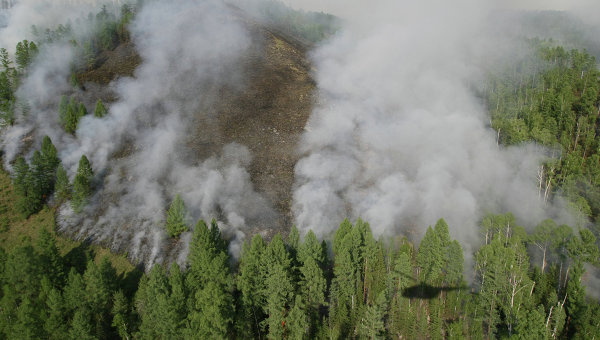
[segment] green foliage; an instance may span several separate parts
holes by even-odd
[[[59,121],[61,125],[67,133],[74,134],[77,129],[79,121],[83,116],[87,115],[87,110],[84,104],[80,102],[78,102],[75,98],[67,99],[66,96],[62,96],[59,104],[58,111]]]
[[[101,118],[105,116],[108,112],[101,99],[98,99],[94,111],[94,116],[98,118]]]
[[[75,212],[81,212],[83,208],[87,205],[89,197],[92,191],[91,185],[91,181],[93,177],[93,171],[90,163],[86,156],[82,155],[79,162],[77,172],[74,179],[73,184],[71,206]]]
[[[57,157],[57,151],[49,137],[45,136],[42,141],[41,151],[35,151],[31,160],[31,166],[27,163],[23,157],[18,157],[14,164],[13,182],[18,198],[16,204],[17,210],[26,218],[42,209],[43,204],[54,191],[55,179],[56,170],[61,160]]]
[[[600,145],[597,133],[598,102],[600,102],[600,72],[597,67],[595,58],[587,52],[573,49],[569,51],[560,46],[555,46],[553,42],[530,40],[529,45],[529,56],[514,64],[490,74],[485,96],[492,116],[492,126],[497,130],[499,143],[510,145],[533,141],[553,149],[553,155],[538,169],[538,187],[541,197],[546,201],[551,200],[554,193],[561,192],[565,194],[582,227],[590,216],[595,221],[600,215],[600,199],[598,195],[600,180],[598,149]]]
[[[166,227],[167,234],[171,237],[178,237],[182,233],[188,231],[189,228],[185,220],[187,212],[184,202],[180,195],[176,195],[167,212]]]
[[[56,179],[55,188],[56,196],[59,201],[65,201],[71,197],[71,192],[72,188],[66,171],[61,163],[56,170]]]
[[[513,215],[487,215],[481,222],[484,244],[475,252],[475,284],[468,289],[462,286],[462,246],[450,237],[450,227],[441,219],[417,249],[407,239],[374,240],[367,222],[342,222],[329,249],[309,231],[303,240],[295,232],[284,239],[278,233],[267,243],[259,234],[244,244],[236,271],[228,252],[228,245],[214,220],[208,225],[201,219],[194,228],[186,266],[182,269],[175,263],[168,270],[162,265],[156,265],[140,279],[137,289],[128,289],[123,278],[106,259],[98,262],[90,261],[83,268],[60,252],[53,234],[42,229],[33,246],[16,247],[6,254],[0,247],[0,338],[89,339],[135,338],[142,339],[174,339],[189,338],[208,339],[243,338],[300,339],[324,338],[379,338],[438,339],[525,338],[590,339],[598,335],[600,304],[585,295],[585,262],[595,263],[600,255],[594,233],[586,229],[573,233],[570,227],[543,220],[530,234],[516,224]],[[442,259],[441,269],[424,282],[419,271],[432,261],[422,252],[429,247],[426,242],[438,245]],[[547,252],[545,270],[532,265],[526,246],[532,251]],[[82,161],[79,174],[93,177],[89,161]],[[46,143],[45,152],[52,155],[52,148]],[[336,249],[331,260],[327,250]],[[28,164],[22,159],[20,167]]]
[[[240,320],[239,324],[246,326],[238,328],[238,333],[244,335],[244,337],[258,337],[261,333],[260,323],[265,317],[263,311],[266,301],[265,272],[262,259],[266,250],[266,246],[262,237],[259,233],[252,238],[251,243],[245,242],[242,251],[236,283],[237,287],[241,294],[240,305],[241,305]]]
[[[216,339],[225,338],[231,328],[233,320],[233,279],[230,272],[229,263],[229,258],[226,245],[222,238],[215,220],[213,220],[209,229],[205,222],[201,220],[195,226],[190,246],[189,263],[189,271],[186,279],[186,287],[191,293],[188,299],[189,312],[188,316],[189,326],[186,334],[192,338],[212,338]]]
[[[17,201],[14,203],[17,210],[25,219],[41,209],[42,205],[41,195],[42,195],[39,185],[39,182],[35,181],[33,172],[23,157],[18,157],[14,165],[13,182],[17,196]]]
[[[381,339],[385,338],[385,320],[387,307],[386,306],[386,299],[384,294],[380,294],[377,299],[376,302],[368,306],[365,310],[364,316],[361,319],[359,327],[359,335],[367,339]]]
[[[309,318],[306,312],[301,296],[297,295],[295,299],[294,305],[289,314],[285,323],[285,326],[288,332],[288,338],[300,340],[304,339],[309,338],[310,322]]]
[[[38,53],[38,49],[36,44],[27,40],[22,41],[17,43],[16,48],[15,59],[16,63],[21,70],[26,69],[31,63]]]
[[[330,14],[314,12],[306,12],[293,9],[287,6],[283,2],[272,0],[260,2],[258,10],[262,18],[274,26],[289,34],[303,39],[312,43],[316,43],[323,40],[332,35],[339,29],[340,25],[339,19]]]

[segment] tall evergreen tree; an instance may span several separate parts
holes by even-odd
[[[65,201],[71,197],[71,192],[72,188],[66,171],[62,165],[63,164],[59,164],[56,171],[56,182],[55,187],[56,197],[61,201]]]
[[[442,242],[435,232],[433,228],[429,227],[420,243],[416,259],[419,270],[419,277],[422,283],[425,283],[429,285],[438,285],[442,276],[442,272],[444,261],[444,250],[442,246]]]
[[[187,212],[184,202],[180,195],[176,195],[167,212],[167,216],[166,225],[167,234],[171,237],[178,237],[182,233],[188,230],[188,226],[185,221],[186,216]]]
[[[86,156],[82,155],[80,159],[76,175],[73,182],[73,187],[71,205],[76,212],[80,212],[87,203],[92,191],[91,186],[91,181],[93,177],[93,171],[90,163]]]
[[[206,338],[225,338],[229,332],[233,321],[233,279],[230,272],[228,251],[215,221],[211,224],[210,230],[204,221],[200,220],[195,226],[190,246],[189,263],[189,270],[186,280],[187,288],[190,292],[187,335],[188,337],[201,339]]]
[[[266,296],[267,290],[265,284],[265,280],[266,270],[263,270],[263,263],[262,259],[266,250],[266,246],[262,237],[260,234],[256,234],[252,239],[250,243],[244,243],[241,256],[237,278],[237,288],[241,293],[241,299],[242,319],[247,322],[236,322],[236,326],[241,324],[250,326],[238,329],[238,333],[244,335],[244,337],[261,337],[261,329],[260,324],[265,317],[263,310],[266,304]]]

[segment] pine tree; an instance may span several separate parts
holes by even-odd
[[[439,220],[435,230],[430,227],[427,230],[424,237],[421,241],[416,258],[419,269],[419,277],[422,283],[434,286],[439,284],[442,277],[442,271],[444,263],[445,249],[443,241],[439,236],[440,235],[439,231],[443,231],[445,226],[447,231],[447,225],[443,224]]]
[[[23,157],[19,156],[15,161],[13,168],[13,182],[16,193],[21,196],[25,196],[27,192],[27,188],[28,184],[27,182],[29,179],[29,170],[30,172],[29,166]]]
[[[90,312],[83,308],[79,308],[75,313],[71,325],[69,332],[69,336],[71,339],[86,340],[93,340],[97,338],[93,336],[93,329],[91,321]]]
[[[285,322],[285,327],[288,333],[288,339],[300,340],[309,338],[310,334],[310,319],[306,312],[302,297],[300,295],[296,295],[294,305],[291,310]]]
[[[177,317],[170,302],[170,288],[167,276],[163,266],[159,265],[155,265],[147,277],[144,277],[140,282],[139,288],[136,294],[136,309],[141,319],[141,323],[139,326],[139,333],[137,337],[144,339],[171,339],[180,338],[181,330],[177,328],[181,321]]]
[[[98,99],[94,110],[94,116],[98,118],[101,118],[105,116],[108,112],[101,99]]]
[[[185,285],[185,273],[183,273],[177,263],[172,263],[169,273],[169,279],[168,279],[171,290],[169,301],[174,317],[175,324],[174,325],[176,329],[182,329],[185,324],[187,312],[187,308],[186,304],[187,300],[187,291]]]
[[[39,259],[44,276],[45,275],[49,278],[52,284],[56,289],[64,286],[66,278],[66,274],[63,261],[56,244],[56,240],[50,232],[44,228],[41,227],[37,244],[38,246],[40,259]]]
[[[36,301],[28,296],[25,296],[19,305],[16,310],[16,318],[13,322],[12,329],[13,333],[9,334],[9,338],[32,339],[37,339],[46,337],[43,327],[43,323],[39,316],[39,311],[36,305]]]
[[[79,274],[75,268],[71,266],[67,279],[67,283],[63,291],[63,295],[65,308],[69,314],[73,314],[80,306],[88,304],[87,299],[86,289],[84,280],[81,274]]]
[[[87,268],[83,276],[85,283],[86,300],[88,301],[89,310],[93,321],[93,334],[100,338],[105,338],[109,336],[111,332],[110,328],[111,320],[111,308],[112,298],[116,288],[116,272],[108,259],[105,256],[97,266],[93,261],[89,261]]]
[[[68,102],[65,96],[62,96],[59,105],[59,121],[67,133],[75,134],[80,120],[83,116],[87,115],[87,110],[84,104],[79,102],[75,98],[71,98]]]
[[[122,290],[118,290],[113,296],[113,305],[111,313],[113,317],[112,320],[111,326],[117,330],[117,334],[123,339],[127,339],[131,338],[131,328],[132,326],[130,320],[129,302],[128,301]]]
[[[386,311],[387,309],[385,296],[382,292],[373,304],[368,305],[362,318],[361,318],[358,330],[361,337],[367,339],[385,339],[385,323]]]
[[[93,177],[93,172],[89,161],[84,154],[80,159],[76,175],[73,182],[73,187],[71,205],[75,212],[81,212],[84,206],[87,205],[89,197],[91,194],[91,181]]]
[[[34,58],[37,54],[38,50],[36,44],[27,40],[22,41],[17,43],[16,48],[15,58],[16,62],[20,69],[26,69],[30,64]]]
[[[294,284],[291,273],[291,259],[280,234],[276,234],[267,247],[263,259],[264,266],[263,267],[265,279],[265,288],[266,304],[263,310],[267,316],[266,323],[268,327],[268,337],[271,339],[281,339],[285,334],[285,324],[286,316],[290,309],[295,290]]]
[[[8,51],[7,52],[6,48],[0,48],[0,63],[4,69],[5,72],[9,71],[9,70],[11,67],[12,62],[10,59]]]
[[[176,195],[167,212],[167,216],[166,225],[167,234],[171,237],[178,237],[181,233],[185,232],[189,229],[187,223],[186,225],[185,219],[187,212],[184,202],[180,196],[181,195]]]
[[[228,333],[233,321],[233,279],[230,272],[228,251],[215,221],[211,224],[210,230],[204,221],[200,220],[195,226],[190,247],[189,261],[190,265],[186,280],[187,288],[190,293],[190,298],[188,302],[189,310],[189,327],[186,332],[188,336],[194,338],[225,338]]]
[[[44,325],[44,329],[50,339],[59,340],[66,339],[68,334],[67,321],[67,315],[64,304],[64,301],[59,290],[54,287],[49,293],[46,299],[47,315]]]
[[[256,234],[252,239],[250,243],[244,243],[241,255],[237,279],[237,289],[241,291],[242,320],[247,320],[248,327],[243,327],[237,331],[245,337],[260,337],[261,333],[261,329],[260,325],[265,316],[263,312],[266,302],[265,270],[262,269],[264,264],[262,259],[266,250],[266,246],[262,237],[260,234]],[[245,324],[244,322],[240,322],[235,325]]]
[[[13,182],[17,196],[17,200],[15,206],[18,212],[25,218],[41,210],[43,204],[41,188],[44,178],[40,178],[38,173],[40,168],[41,158],[39,151],[35,151],[33,157],[35,164],[31,169],[23,157],[18,157],[13,167],[14,171],[13,178]]]
[[[42,278],[42,270],[40,267],[39,258],[30,245],[14,248],[8,255],[4,264],[3,281],[4,284],[0,301],[0,327],[9,339],[16,338],[21,338],[30,333],[31,338],[42,337],[42,332],[43,324],[39,318],[39,308],[44,302],[39,300]]]
[[[462,284],[463,279],[463,275],[464,257],[462,248],[459,242],[454,239],[449,245],[447,249],[445,272],[445,278],[446,284],[454,286],[458,286]]]
[[[44,136],[41,146],[41,154],[44,166],[47,171],[48,176],[53,176],[56,169],[60,162],[57,154],[57,150],[48,136]]]
[[[56,182],[55,187],[56,197],[61,201],[65,201],[71,197],[71,187],[69,179],[67,173],[62,164],[59,164],[56,171]]]

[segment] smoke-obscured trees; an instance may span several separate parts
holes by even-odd
[[[38,53],[38,49],[36,44],[32,41],[24,40],[16,44],[16,48],[15,59],[17,65],[21,71],[25,70],[31,63]]]
[[[98,118],[100,118],[104,117],[107,113],[108,112],[101,99],[98,99],[98,101],[96,103],[94,111],[94,116]]]
[[[577,235],[565,233],[565,269],[557,256],[548,256],[547,269],[543,274],[539,267],[532,267],[525,249],[528,240],[523,229],[515,225],[511,214],[486,216],[482,231],[492,237],[476,253],[477,294],[458,286],[448,285],[452,271],[445,266],[432,294],[423,294],[417,271],[417,256],[408,240],[375,241],[365,221],[343,222],[334,241],[333,261],[311,232],[303,240],[276,235],[267,244],[259,234],[244,245],[237,272],[231,266],[226,243],[214,221],[210,226],[200,220],[195,228],[186,267],[157,265],[139,281],[137,289],[127,288],[108,261],[80,266],[59,252],[52,234],[42,231],[36,246],[17,247],[7,254],[0,249],[0,282],[4,286],[0,306],[0,335],[9,338],[31,337],[56,339],[68,337],[105,339],[110,338],[292,338],[296,339],[340,337],[389,338],[488,338],[513,336],[519,338],[592,338],[598,335],[598,303],[585,296],[583,263],[598,261],[598,248],[594,236],[585,229]],[[438,240],[446,238],[445,224],[441,220],[432,231]],[[450,241],[447,252],[455,252],[454,241]],[[568,278],[565,283],[560,282],[566,271]]]
[[[64,127],[65,132],[69,133],[74,134],[77,128],[79,121],[83,116],[87,114],[87,110],[84,104],[77,101],[74,97],[68,100],[66,96],[62,96],[60,101],[58,110],[59,122]]]

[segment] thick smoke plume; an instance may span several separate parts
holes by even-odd
[[[495,35],[500,31],[490,26],[490,13],[498,5],[489,1],[463,0],[451,3],[439,0],[430,0],[416,4],[403,1],[382,0],[373,2],[333,1],[319,3],[345,20],[343,30],[312,52],[319,97],[299,149],[303,156],[296,166],[293,212],[299,228],[327,236],[345,217],[366,219],[377,235],[404,233],[419,239],[424,229],[441,217],[447,219],[454,237],[460,239],[467,248],[478,244],[477,224],[484,213],[513,212],[522,223],[532,225],[548,217],[569,218],[558,200],[552,207],[544,204],[535,185],[537,168],[546,154],[533,145],[510,148],[499,147],[482,99],[475,95],[474,87],[481,82],[488,66],[514,53],[508,39]],[[21,86],[19,97],[29,103],[29,113],[17,116],[17,124],[2,133],[6,166],[17,154],[31,151],[23,148],[25,138],[37,146],[45,134],[51,136],[71,177],[82,154],[88,155],[95,171],[96,194],[83,214],[75,214],[64,204],[59,217],[60,229],[77,236],[103,242],[115,250],[128,251],[132,258],[150,264],[170,260],[183,261],[190,235],[186,234],[172,247],[164,231],[165,209],[176,194],[181,194],[188,207],[190,225],[200,218],[219,217],[224,232],[239,242],[249,227],[271,225],[275,213],[254,189],[246,169],[252,156],[245,146],[232,144],[207,157],[189,157],[188,136],[195,133],[192,122],[214,120],[213,105],[220,88],[244,89],[240,69],[250,44],[247,29],[222,1],[147,1],[130,27],[133,41],[143,61],[132,78],[122,78],[109,85],[118,98],[105,118],[83,117],[75,136],[64,133],[57,123],[57,106],[60,95],[67,93],[86,98],[67,83],[74,52],[68,43],[45,45]],[[86,15],[93,1],[80,1],[76,6],[62,2],[22,0],[11,11],[7,25],[0,33],[0,43],[10,48],[23,39],[31,39],[30,25],[50,26]],[[204,133],[210,135],[216,133],[207,128]],[[233,241],[234,253],[240,244]]]
[[[533,146],[506,148],[497,145],[496,136],[490,127],[484,103],[475,94],[473,85],[481,80],[489,60],[497,60],[509,50],[500,46],[506,40],[483,33],[495,31],[485,24],[494,6],[488,2],[466,0],[451,2],[434,0],[416,3],[385,0],[343,7],[347,25],[342,32],[313,53],[319,91],[319,101],[311,118],[300,149],[305,155],[296,166],[297,187],[294,194],[294,212],[299,227],[316,229],[323,235],[330,233],[344,217],[361,217],[369,222],[377,235],[406,233],[419,240],[427,226],[444,217],[451,227],[451,233],[467,247],[477,245],[479,238],[477,226],[483,214],[513,212],[521,223],[533,225],[550,216],[568,216],[560,207],[544,205],[535,184],[536,169],[544,157],[543,151]],[[370,13],[366,17],[357,13]]]
[[[76,136],[65,134],[57,125],[57,102],[67,80],[58,81],[50,73],[67,79],[69,62],[51,59],[52,49],[44,51],[23,85],[33,107],[28,117],[22,117],[18,125],[6,133],[4,142],[9,158],[14,157],[23,136],[32,132],[37,141],[46,133],[52,138],[68,171],[74,175],[80,155],[87,155],[96,173],[96,194],[83,214],[75,214],[65,204],[59,215],[60,229],[82,238],[103,242],[115,250],[127,251],[133,259],[145,261],[147,265],[167,259],[184,261],[189,235],[184,234],[176,247],[169,247],[164,229],[165,209],[176,194],[181,194],[188,208],[190,225],[200,218],[219,218],[225,234],[238,241],[243,238],[245,226],[263,222],[274,215],[265,200],[254,191],[245,168],[252,157],[243,145],[226,145],[219,154],[197,162],[188,159],[186,145],[192,122],[199,117],[210,117],[216,90],[222,87],[239,88],[244,81],[238,77],[240,60],[250,43],[246,30],[220,1],[189,1],[181,2],[151,1],[140,10],[130,28],[133,41],[143,61],[132,78],[122,78],[111,85],[119,99],[111,105],[109,115],[100,119],[87,115],[80,121]],[[233,241],[234,253],[239,245]],[[172,254],[163,253],[171,248]]]

